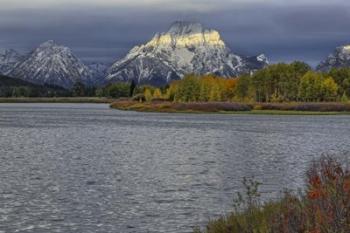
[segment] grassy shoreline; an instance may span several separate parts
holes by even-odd
[[[117,100],[113,99],[104,98],[92,97],[49,97],[51,98],[45,97],[41,98],[41,97],[30,98],[24,97],[26,98],[0,98],[0,103],[101,103],[108,104],[112,103]]]
[[[350,115],[350,112],[341,112],[343,111],[335,112],[327,112],[309,111],[300,111],[274,110],[253,110],[247,113],[242,113],[244,114],[257,115],[307,115],[305,116],[310,115]]]
[[[268,115],[350,115],[350,104],[334,103],[297,103],[275,104],[255,104],[233,103],[222,103],[218,102],[204,103],[175,103],[164,101],[156,102],[145,102],[141,103],[136,101],[128,101],[125,100],[121,101],[116,101],[111,104],[111,108],[126,111],[149,112],[172,113],[209,113],[232,114]]]
[[[265,104],[254,104],[236,103],[220,102],[198,103],[176,103],[165,101],[142,102],[127,100],[118,100],[109,98],[89,97],[52,97],[26,98],[0,98],[0,103],[93,103],[110,104],[111,108],[125,111],[148,112],[171,113],[177,113],[208,114],[212,113],[227,114],[269,115],[350,115],[350,104],[336,103],[295,103],[273,104],[269,103]]]

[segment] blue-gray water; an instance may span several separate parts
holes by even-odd
[[[208,219],[230,211],[234,193],[240,190],[242,178],[254,176],[264,183],[262,189],[264,199],[275,198],[285,188],[296,190],[303,186],[305,169],[310,161],[324,153],[346,154],[350,149],[350,116],[270,116],[201,114],[197,115],[123,112],[109,109],[107,105],[85,104],[0,104],[0,232],[62,233],[117,232],[190,232],[193,226],[204,226]]]

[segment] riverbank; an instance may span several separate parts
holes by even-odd
[[[214,112],[212,113],[219,112],[247,112],[252,110],[252,107],[250,105],[238,103],[220,102],[196,103],[177,103],[162,101],[145,102],[141,103],[136,101],[116,101],[111,104],[111,108],[122,110],[130,111],[151,112],[158,112],[177,113],[175,112],[184,113],[209,113]]]
[[[0,103],[103,103],[108,104],[112,103],[116,101],[115,99],[104,98],[94,97],[62,97],[38,98],[34,97],[36,98],[0,98]]]
[[[191,103],[176,103],[165,101],[142,102],[122,100],[124,101],[116,101],[111,104],[111,108],[127,111],[152,112],[179,113],[215,113],[238,114],[286,115],[339,115],[350,114],[350,104],[340,103],[282,103],[274,104],[270,103],[264,104],[259,103],[251,104],[240,103],[222,102]]]

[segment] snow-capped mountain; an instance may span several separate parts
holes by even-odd
[[[341,46],[336,48],[332,54],[331,54],[323,61],[318,65],[317,70],[322,71],[328,71],[333,68],[348,67],[350,67],[350,45],[344,45],[346,46]]]
[[[267,58],[263,55],[255,57],[244,57],[233,54],[222,39],[218,31],[211,29],[205,29],[200,23],[184,22],[175,22],[166,33],[157,33],[148,43],[135,47],[122,59],[113,64],[108,71],[106,82],[127,81],[133,80],[142,84],[163,85],[173,80],[180,79],[185,75],[190,73],[201,74],[206,74],[210,73],[226,77],[233,77],[243,73],[248,73],[262,68],[268,64]]]
[[[23,80],[38,84],[43,84],[59,86],[66,88],[71,88],[77,81],[81,81],[86,85],[90,85],[93,83],[92,74],[89,68],[81,62],[78,58],[74,56],[72,52],[69,48],[57,44],[51,40],[42,44],[28,55],[21,62],[17,63],[13,70],[8,73],[9,76],[22,79]]]
[[[4,75],[11,71],[15,66],[18,62],[20,62],[22,58],[20,54],[16,51],[12,49],[8,49],[2,54],[0,54],[0,74],[2,74]]]

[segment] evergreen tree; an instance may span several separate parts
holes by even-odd
[[[77,81],[74,85],[72,89],[72,95],[76,97],[80,97],[85,96],[85,86],[81,81]]]
[[[134,93],[136,87],[136,84],[134,80],[132,80],[130,84],[130,88],[129,97],[131,97],[135,94]]]
[[[106,91],[108,96],[114,98],[129,97],[130,91],[130,86],[128,83],[118,82],[120,83],[115,83],[110,85],[106,87]]]

